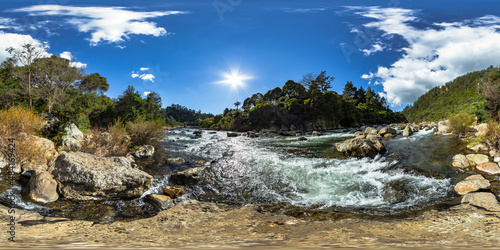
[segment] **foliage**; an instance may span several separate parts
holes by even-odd
[[[166,123],[176,127],[179,123],[196,124],[198,125],[200,123],[196,120],[203,120],[207,118],[213,117],[213,115],[211,114],[202,113],[201,110],[196,111],[177,104],[173,104],[161,110],[162,116],[165,117]]]
[[[454,134],[466,136],[469,132],[470,131],[474,116],[463,112],[460,113],[455,115],[450,116],[449,119],[449,124],[451,129],[452,129]]]
[[[130,138],[127,134],[127,130],[123,124],[120,120],[116,120],[112,125],[108,127],[107,131],[102,132],[100,128],[94,127],[89,134],[85,136],[82,146],[81,151],[89,153],[96,155],[100,157],[119,156],[123,156],[127,154],[131,143]]]
[[[163,126],[163,122],[160,120],[154,120],[148,121],[144,116],[140,116],[135,120],[126,122],[126,129],[131,139],[133,146],[147,145],[151,145],[155,146],[159,144],[161,140],[165,136]]]
[[[500,148],[500,124],[497,122],[493,120],[489,120],[487,123],[487,129],[482,139],[486,143],[492,148],[496,148],[496,149]]]

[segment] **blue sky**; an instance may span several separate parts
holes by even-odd
[[[500,3],[496,1],[465,1],[461,0],[439,1],[400,1],[396,0],[382,1],[292,0],[284,1],[242,0],[127,1],[33,0],[3,0],[0,9],[0,62],[7,57],[5,48],[29,42],[49,47],[49,53],[73,59],[75,67],[86,67],[87,74],[97,72],[108,79],[110,86],[107,95],[116,99],[130,84],[142,93],[155,91],[162,97],[163,106],[178,104],[194,109],[217,114],[257,92],[265,93],[269,89],[283,86],[287,80],[299,81],[304,74],[325,72],[334,77],[333,90],[341,93],[346,82],[351,81],[357,86],[370,87],[387,98],[394,110],[399,110],[433,87],[442,85],[460,75],[492,65],[500,67]],[[245,85],[230,84],[236,81]]]

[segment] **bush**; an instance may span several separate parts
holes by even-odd
[[[449,124],[454,133],[458,135],[467,135],[470,131],[471,126],[473,122],[473,116],[463,112],[458,114],[454,115],[449,118]]]
[[[42,152],[42,146],[37,143],[35,143],[36,139],[34,135],[39,134],[44,121],[43,117],[36,114],[28,109],[20,107],[13,107],[9,109],[0,111],[0,150],[6,157],[8,153],[9,138],[14,138],[15,147],[16,161],[21,164],[33,161],[37,161],[45,157],[39,152]]]
[[[495,148],[499,148],[500,144],[500,125],[496,122],[494,120],[490,120],[487,124],[487,129],[485,135],[483,136],[483,140],[491,147]]]
[[[126,123],[126,128],[131,139],[133,146],[147,145],[151,145],[155,146],[159,145],[161,140],[165,135],[163,123],[160,120],[146,121],[144,117],[139,117],[134,121],[130,121]]]
[[[127,154],[129,150],[131,143],[130,138],[127,134],[127,130],[121,121],[117,119],[112,125],[108,127],[107,131],[102,131],[97,128],[93,128],[89,134],[87,135],[82,143],[81,151],[93,154],[100,157],[119,156],[123,156]]]

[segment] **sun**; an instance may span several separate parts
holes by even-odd
[[[245,81],[248,80],[252,79],[252,77],[247,75],[240,74],[240,73],[238,69],[231,69],[230,72],[224,72],[220,75],[224,78],[224,80],[218,82],[231,86],[231,90],[238,90],[238,88],[244,89],[246,86]]]

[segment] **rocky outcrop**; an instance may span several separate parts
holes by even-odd
[[[458,168],[467,168],[473,166],[473,165],[466,156],[461,154],[458,154],[454,156],[452,162],[452,166]]]
[[[28,184],[29,186],[29,196],[33,201],[43,203],[47,203],[55,201],[59,199],[59,196],[57,192],[57,182],[53,178],[53,177],[49,172],[45,171],[37,171],[32,174]]]
[[[335,146],[337,150],[347,156],[356,157],[374,157],[378,154],[382,154],[386,152],[386,148],[380,141],[372,139],[363,139],[353,138],[355,139],[350,139],[343,142],[336,143]]]
[[[492,212],[500,212],[500,205],[493,194],[492,193],[480,192],[477,192],[473,193],[469,193],[463,196],[461,203],[467,203],[473,206],[480,207]]]
[[[146,201],[148,201],[155,209],[160,210],[165,210],[174,207],[175,205],[170,197],[164,195],[152,194],[151,194],[146,196]]]
[[[489,162],[489,160],[488,156],[481,154],[470,154],[466,155],[467,159],[474,165],[478,165],[482,163]]]
[[[138,149],[132,154],[134,158],[139,159],[147,158],[152,157],[155,151],[155,150],[154,146],[149,145],[146,145],[142,146]]]
[[[388,134],[395,135],[397,134],[397,131],[393,128],[388,126],[383,128],[377,133],[383,137]]]
[[[173,199],[180,197],[186,193],[186,187],[184,186],[168,186],[163,189],[163,190],[165,194]]]
[[[65,126],[63,132],[64,130],[65,135],[61,137],[61,145],[63,150],[68,150],[72,151],[75,150],[79,150],[81,146],[80,143],[83,139],[84,135],[83,134],[74,123],[70,123]]]
[[[178,166],[182,165],[186,163],[186,160],[180,157],[175,157],[177,158],[171,158],[167,159],[165,163],[168,164],[170,164]]]
[[[478,125],[474,127],[475,131],[476,131],[475,134],[476,137],[481,137],[485,135],[486,135],[486,134],[488,130],[487,125],[486,123],[481,123],[483,124],[478,124]]]
[[[489,189],[490,187],[490,182],[487,180],[481,175],[472,175],[461,181],[455,185],[454,190],[460,195],[465,195],[465,194],[477,191],[481,189]]]
[[[479,164],[476,166],[476,170],[483,174],[490,175],[499,175],[500,173],[500,168],[497,163],[490,162],[486,162],[484,163]]]
[[[408,137],[412,135],[413,134],[413,130],[408,124],[404,129],[402,134],[404,137]]]
[[[354,137],[360,139],[365,139],[366,137],[366,136],[365,132],[359,131],[358,131],[354,133]]]
[[[62,153],[56,160],[54,169],[52,172],[54,179],[60,183],[59,188],[59,192],[64,198],[74,200],[92,200],[99,199],[132,198],[139,197],[151,187],[153,179],[152,176],[138,169],[135,169],[128,165],[131,161],[130,159],[123,157],[101,158],[90,154],[80,152]]]
[[[438,124],[438,132],[443,133],[448,133],[452,132],[450,127],[449,124],[448,120],[444,120],[446,121],[440,121]]]
[[[365,133],[368,134],[377,134],[378,132],[378,130],[372,127],[368,127],[365,129]]]
[[[202,173],[202,167],[196,167],[172,174],[169,180],[178,185],[182,185],[183,186],[191,184],[196,184],[199,180],[200,177]]]

